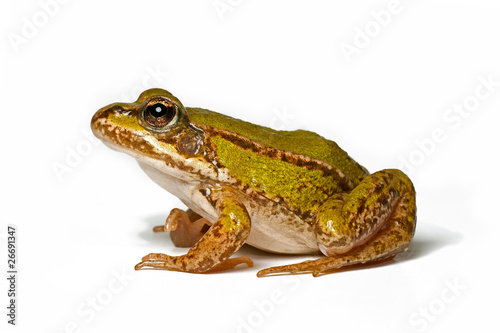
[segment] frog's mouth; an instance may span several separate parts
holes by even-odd
[[[92,122],[92,128],[94,135],[102,141],[104,145],[113,150],[118,152],[127,154],[135,159],[143,169],[148,170],[148,175],[152,174],[151,170],[155,169],[155,179],[159,177],[158,174],[163,174],[167,180],[175,178],[189,182],[194,182],[203,178],[207,178],[216,179],[218,175],[213,165],[207,165],[206,161],[195,158],[187,158],[178,153],[175,147],[158,141],[154,137],[133,131],[127,135],[123,133],[117,136],[114,129],[114,125],[109,126],[108,120],[100,119],[97,124]],[[146,149],[141,149],[142,145]],[[145,169],[145,165],[150,166]]]
[[[114,151],[122,153],[125,153],[134,157],[138,157],[136,156],[134,156],[136,152],[130,151],[115,143],[110,140],[107,140],[103,138],[99,138],[103,143],[104,145]]]

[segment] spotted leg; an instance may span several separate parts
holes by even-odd
[[[319,248],[327,257],[295,264],[268,268],[258,272],[258,277],[280,273],[311,273],[315,276],[344,266],[369,262],[388,258],[407,249],[415,231],[416,218],[415,192],[411,182],[405,174],[398,170],[383,170],[368,176],[351,192],[331,199],[324,203],[318,210],[315,228]]]
[[[244,244],[250,232],[250,218],[246,209],[241,203],[229,197],[225,197],[217,201],[216,207],[220,214],[218,219],[193,247],[189,250],[187,254],[175,257],[164,254],[153,253],[143,257],[142,262],[135,266],[136,270],[147,268],[178,271],[196,273],[215,271],[229,269],[241,263],[246,263],[250,268],[253,264],[249,257],[229,258],[233,254]]]

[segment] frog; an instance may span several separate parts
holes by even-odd
[[[180,100],[165,89],[154,88],[143,91],[134,103],[114,103],[97,110],[91,121],[91,128],[95,136],[111,149],[131,155],[150,179],[179,199],[188,209],[172,209],[164,224],[154,227],[153,232],[167,232],[175,246],[189,248],[186,254],[174,256],[161,253],[149,253],[135,266],[136,270],[152,269],[194,273],[210,273],[233,269],[240,264],[252,267],[254,262],[247,256],[233,256],[244,244],[271,253],[315,256],[306,261],[260,269],[257,273],[257,277],[304,273],[318,276],[335,272],[352,266],[388,260],[408,249],[416,228],[416,193],[412,182],[406,174],[397,169],[384,169],[371,174],[336,143],[310,131],[300,129],[291,131],[272,129],[199,107],[184,107]]]

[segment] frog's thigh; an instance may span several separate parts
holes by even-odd
[[[191,210],[184,211],[176,208],[172,210],[167,218],[164,226],[158,226],[153,228],[153,231],[158,232],[170,232],[170,237],[175,246],[180,247],[191,247],[197,243],[212,224],[210,222]]]
[[[365,243],[375,235],[393,219],[393,214],[398,207],[404,206],[406,211],[415,205],[415,194],[412,183],[402,171],[394,170],[383,170],[367,176],[363,181],[348,194],[340,198],[333,198],[324,203],[318,210],[315,231],[320,249],[326,256],[335,256],[345,253],[358,246]],[[412,228],[407,241],[412,240],[414,223],[412,222]],[[413,219],[415,214],[413,208],[413,212],[407,212]],[[407,194],[406,201],[402,198]]]
[[[260,271],[257,276],[286,272],[311,272],[316,276],[327,270],[349,265],[387,258],[396,254],[406,249],[414,234],[416,221],[415,191],[408,177],[399,170],[383,170],[367,177],[349,194],[341,198],[332,199],[324,204],[319,211],[315,230],[320,249],[329,257],[286,266],[274,267]]]
[[[220,215],[217,221],[212,226],[188,252],[186,255],[175,257],[162,254],[151,254],[143,258],[143,261],[136,266],[136,270],[147,267],[158,269],[171,270],[198,273],[204,272],[214,269],[229,268],[234,267],[234,263],[249,262],[248,258],[240,261],[236,260],[232,260],[230,265],[220,265],[226,260],[244,244],[250,232],[250,219],[247,210],[242,204],[235,200],[230,198],[223,198],[217,202],[217,204]]]

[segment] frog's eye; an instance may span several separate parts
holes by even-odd
[[[175,118],[177,111],[176,106],[172,103],[168,101],[160,102],[151,104],[146,107],[144,111],[144,121],[149,125],[153,127],[163,127],[167,125]]]

